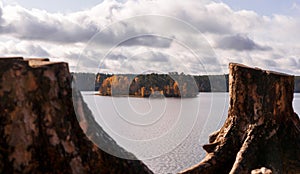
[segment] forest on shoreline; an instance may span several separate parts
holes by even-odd
[[[185,82],[189,86],[188,90],[192,90],[190,94],[194,95],[195,90],[194,88],[196,83],[199,92],[228,92],[228,74],[220,75],[186,75],[182,73],[175,73],[163,74],[158,74],[154,73],[150,74],[115,74],[117,75],[100,73],[95,74],[91,73],[72,73],[73,78],[76,82],[76,88],[81,91],[97,91],[102,90],[103,95],[111,95],[109,91],[109,83],[113,86],[118,86],[119,82],[121,82],[121,84],[125,83],[122,88],[122,90],[117,90],[121,93],[124,93],[124,89],[128,94],[128,89],[132,88],[130,95],[135,95],[133,92],[137,93],[136,95],[141,95],[142,92],[141,87],[145,87],[145,96],[149,96],[151,91],[157,91],[161,93],[163,90],[164,95],[168,95],[168,89],[170,93],[174,93],[174,95],[178,95],[178,91],[177,93],[176,90],[183,91],[183,86]],[[295,76],[295,93],[300,93],[300,76]],[[175,83],[177,80],[177,88]],[[152,86],[152,90],[150,89]],[[140,91],[137,90],[140,89]],[[170,91],[173,90],[173,92]]]

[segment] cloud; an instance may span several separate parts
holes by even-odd
[[[103,47],[116,47],[123,46],[127,47],[138,46],[143,46],[157,48],[166,48],[170,47],[173,38],[166,38],[166,36],[160,36],[156,34],[161,31],[157,31],[152,30],[155,26],[144,27],[141,23],[147,21],[151,22],[152,15],[147,17],[150,18],[143,21],[140,20],[143,19],[138,17],[136,18],[132,18],[125,21],[121,21],[113,24],[99,32],[91,38],[90,42],[90,46]],[[153,16],[153,18],[158,18],[157,16]]]
[[[28,10],[19,6],[8,6],[4,8],[4,14],[7,18],[2,19],[4,24],[0,30],[0,34],[13,36],[14,38],[18,38],[24,40],[47,41],[51,42],[68,43],[85,42],[95,34],[98,30],[96,26],[92,25],[83,25],[79,23],[81,21],[75,21],[70,19],[66,16],[59,14],[51,14],[41,10]]]
[[[243,36],[239,34],[235,35],[226,36],[217,41],[216,45],[218,48],[225,49],[231,49],[239,51],[254,51],[252,50],[266,51],[270,50],[273,48],[266,46],[262,46],[256,43],[252,40],[246,36]]]
[[[37,44],[27,43],[29,42],[25,42],[7,41],[9,42],[4,42],[0,43],[1,48],[0,50],[1,54],[6,55],[13,56],[17,56],[34,57],[49,57],[50,55],[48,51],[44,48]]]
[[[142,36],[138,36],[125,41],[120,44],[122,46],[138,46],[136,45],[142,46],[157,47],[166,48],[170,47],[172,41],[173,40],[164,38],[157,36],[149,35],[146,35]]]
[[[300,11],[300,7],[298,3],[294,2],[292,5],[291,9],[293,10]]]
[[[49,57],[50,54],[43,48],[38,45],[29,45],[24,48],[26,49],[28,53],[26,54],[34,55],[40,57]]]
[[[2,17],[3,13],[2,7],[3,9],[1,2],[0,3],[0,28],[3,21]]]
[[[123,60],[127,59],[127,56],[126,56],[122,54],[110,54],[106,57],[110,60]]]
[[[164,13],[167,15],[171,15],[180,20],[193,23],[201,32],[224,33],[230,33],[232,32],[230,19],[232,11],[224,4],[213,3],[208,5],[192,0],[191,3],[185,3],[178,1],[175,2],[167,0],[167,2],[154,1],[151,3],[148,1],[133,1],[121,2],[105,0],[100,4],[88,10],[68,14],[52,13],[37,9],[29,10],[17,5],[4,7],[4,18],[6,25],[1,29],[0,33],[7,35],[12,35],[13,37],[25,40],[36,40],[40,41],[64,43],[86,42],[94,36],[98,32],[108,26],[108,25],[121,19],[127,18],[142,14],[151,14],[152,11],[159,15]],[[147,31],[148,27],[152,24],[137,26],[127,26],[125,24],[119,28],[115,28],[113,32],[104,33],[103,38],[103,44],[110,39],[113,40],[118,40],[118,32],[135,33],[141,33],[141,30]],[[151,44],[151,46],[166,47],[170,44],[165,41],[162,43],[158,41],[162,40],[157,38],[158,45]],[[147,46],[151,43],[140,38],[135,40],[136,41]],[[160,30],[164,30],[163,25],[158,26]],[[128,44],[130,45],[135,43],[129,41]],[[183,5],[186,9],[181,9]],[[224,18],[225,14],[229,16]]]
[[[220,3],[211,3],[202,7],[198,5],[198,9],[202,9],[197,12],[198,11],[195,11],[184,18],[185,20],[190,21],[194,24],[195,24],[198,29],[202,32],[221,34],[228,34],[233,32],[234,30],[233,20],[229,19],[233,17],[233,12],[226,4]],[[192,8],[190,9],[197,10],[197,6],[196,8],[191,7]],[[191,19],[190,16],[194,16]]]
[[[267,65],[269,67],[275,67],[279,65],[276,63],[276,61],[269,59],[265,59],[261,61],[264,61],[262,63],[263,65]]]
[[[150,51],[152,52],[148,52],[143,55],[138,55],[142,57],[142,59],[146,60],[146,61],[154,63],[155,62],[168,62],[169,60],[169,56],[161,52],[156,52]]]
[[[234,61],[251,65],[259,66],[258,62],[270,68],[290,69],[295,72],[299,72],[296,66],[292,66],[291,56],[299,63],[299,59],[295,59],[300,53],[300,41],[297,36],[300,26],[300,19],[295,17],[277,14],[270,16],[262,16],[252,11],[246,10],[235,11],[225,4],[204,0],[191,0],[187,1],[175,0],[153,1],[143,0],[127,1],[105,0],[94,7],[82,11],[65,13],[51,13],[44,10],[34,9],[29,10],[18,5],[8,6],[0,6],[0,55],[11,55],[53,57],[70,62],[74,68],[79,57],[82,70],[90,71],[90,67],[98,68],[96,64],[109,52],[104,68],[113,71],[119,71],[144,70],[150,65],[154,68],[176,71],[177,65],[181,64],[194,73],[201,71],[200,64],[202,63],[210,73],[220,73],[218,66],[226,66],[229,61]],[[199,52],[200,62],[196,59],[193,53],[187,54],[186,50]],[[142,15],[156,15],[152,19],[147,17],[138,19],[133,17]],[[139,62],[135,64],[125,63],[135,58]],[[182,47],[174,46],[178,42]],[[216,55],[211,54],[214,50]],[[188,30],[186,26],[191,26]],[[91,38],[96,39],[91,42]],[[214,46],[210,46],[207,42]]]

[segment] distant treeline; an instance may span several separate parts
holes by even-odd
[[[74,85],[75,84],[76,84],[75,88],[81,91],[94,91],[95,89],[95,82],[96,74],[90,73],[71,73]]]
[[[295,79],[295,85],[294,92],[299,93],[300,93],[300,76],[296,76]]]
[[[110,95],[111,86],[116,87],[120,87],[120,89],[115,89],[115,94],[120,93],[126,93],[130,95],[140,95],[144,89],[144,95],[147,96],[154,92],[157,94],[162,92],[164,95],[177,94],[176,89],[182,92],[187,90],[183,88],[188,88],[188,90],[191,90],[191,95],[194,91],[193,86],[197,86],[199,92],[228,92],[228,75],[195,75],[197,76],[186,75],[182,73],[181,74],[174,72],[176,73],[162,74],[156,74],[156,73],[140,75],[130,74],[116,74],[118,75],[100,73],[96,74],[90,73],[72,73],[74,81],[76,81],[76,88],[82,91],[99,91],[103,93],[102,95]],[[295,92],[300,93],[300,76],[295,76]],[[184,86],[185,82],[187,84]],[[126,92],[124,91],[126,88]]]

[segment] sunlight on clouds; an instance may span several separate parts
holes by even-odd
[[[200,64],[205,64],[208,73],[223,73],[227,71],[227,63],[232,62],[244,63],[251,66],[255,66],[292,73],[299,74],[300,60],[300,41],[298,35],[300,24],[300,18],[279,14],[268,16],[263,16],[253,11],[245,10],[234,10],[224,3],[207,1],[192,0],[188,1],[172,0],[159,1],[137,0],[123,1],[106,0],[91,8],[75,12],[53,13],[41,9],[27,9],[19,5],[8,3],[0,4],[0,52],[2,56],[10,56],[17,55],[39,57],[51,57],[71,63],[71,67],[76,67],[78,62],[81,67],[76,68],[83,71],[96,71],[101,58],[105,57],[109,50],[113,49],[101,68],[105,71],[129,72],[139,68],[139,72],[151,65],[155,68],[173,71],[170,66],[193,73],[203,73]],[[129,20],[136,16],[153,14],[157,17],[137,18],[134,23]],[[132,64],[128,63],[124,64],[125,59],[135,58],[138,63]],[[201,62],[196,59],[190,48],[194,49],[197,54],[201,55]],[[291,8],[298,9],[298,4],[294,4]],[[216,62],[223,70],[215,68]],[[182,64],[186,67],[180,69],[178,65]],[[95,39],[100,32],[101,37]],[[199,33],[193,32],[193,29],[199,31]],[[199,69],[195,68],[199,65]]]

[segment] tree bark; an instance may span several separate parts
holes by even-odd
[[[12,58],[10,59],[0,59],[0,136],[0,173],[152,173],[143,163],[137,160],[127,160],[118,158],[108,154],[100,149],[89,140],[84,131],[90,136],[99,136],[103,137],[100,143],[106,143],[112,150],[134,156],[117,145],[102,129],[95,121],[79,93],[74,91],[76,111],[79,115],[75,114],[72,98],[71,77],[67,63],[53,63],[49,62],[45,59],[37,60],[23,60],[23,58]],[[89,131],[92,124],[93,130],[97,130],[97,135]],[[77,115],[80,120],[80,124],[76,117]]]
[[[180,173],[199,173],[203,174],[226,173],[234,174],[263,173],[300,173],[300,121],[298,116],[294,113],[292,105],[294,86],[294,76],[258,69],[254,69],[238,64],[232,63],[228,66],[230,70],[229,79],[230,105],[227,118],[222,128],[218,131],[213,133],[209,138],[209,144],[202,146],[207,153],[205,158],[198,164]]]

